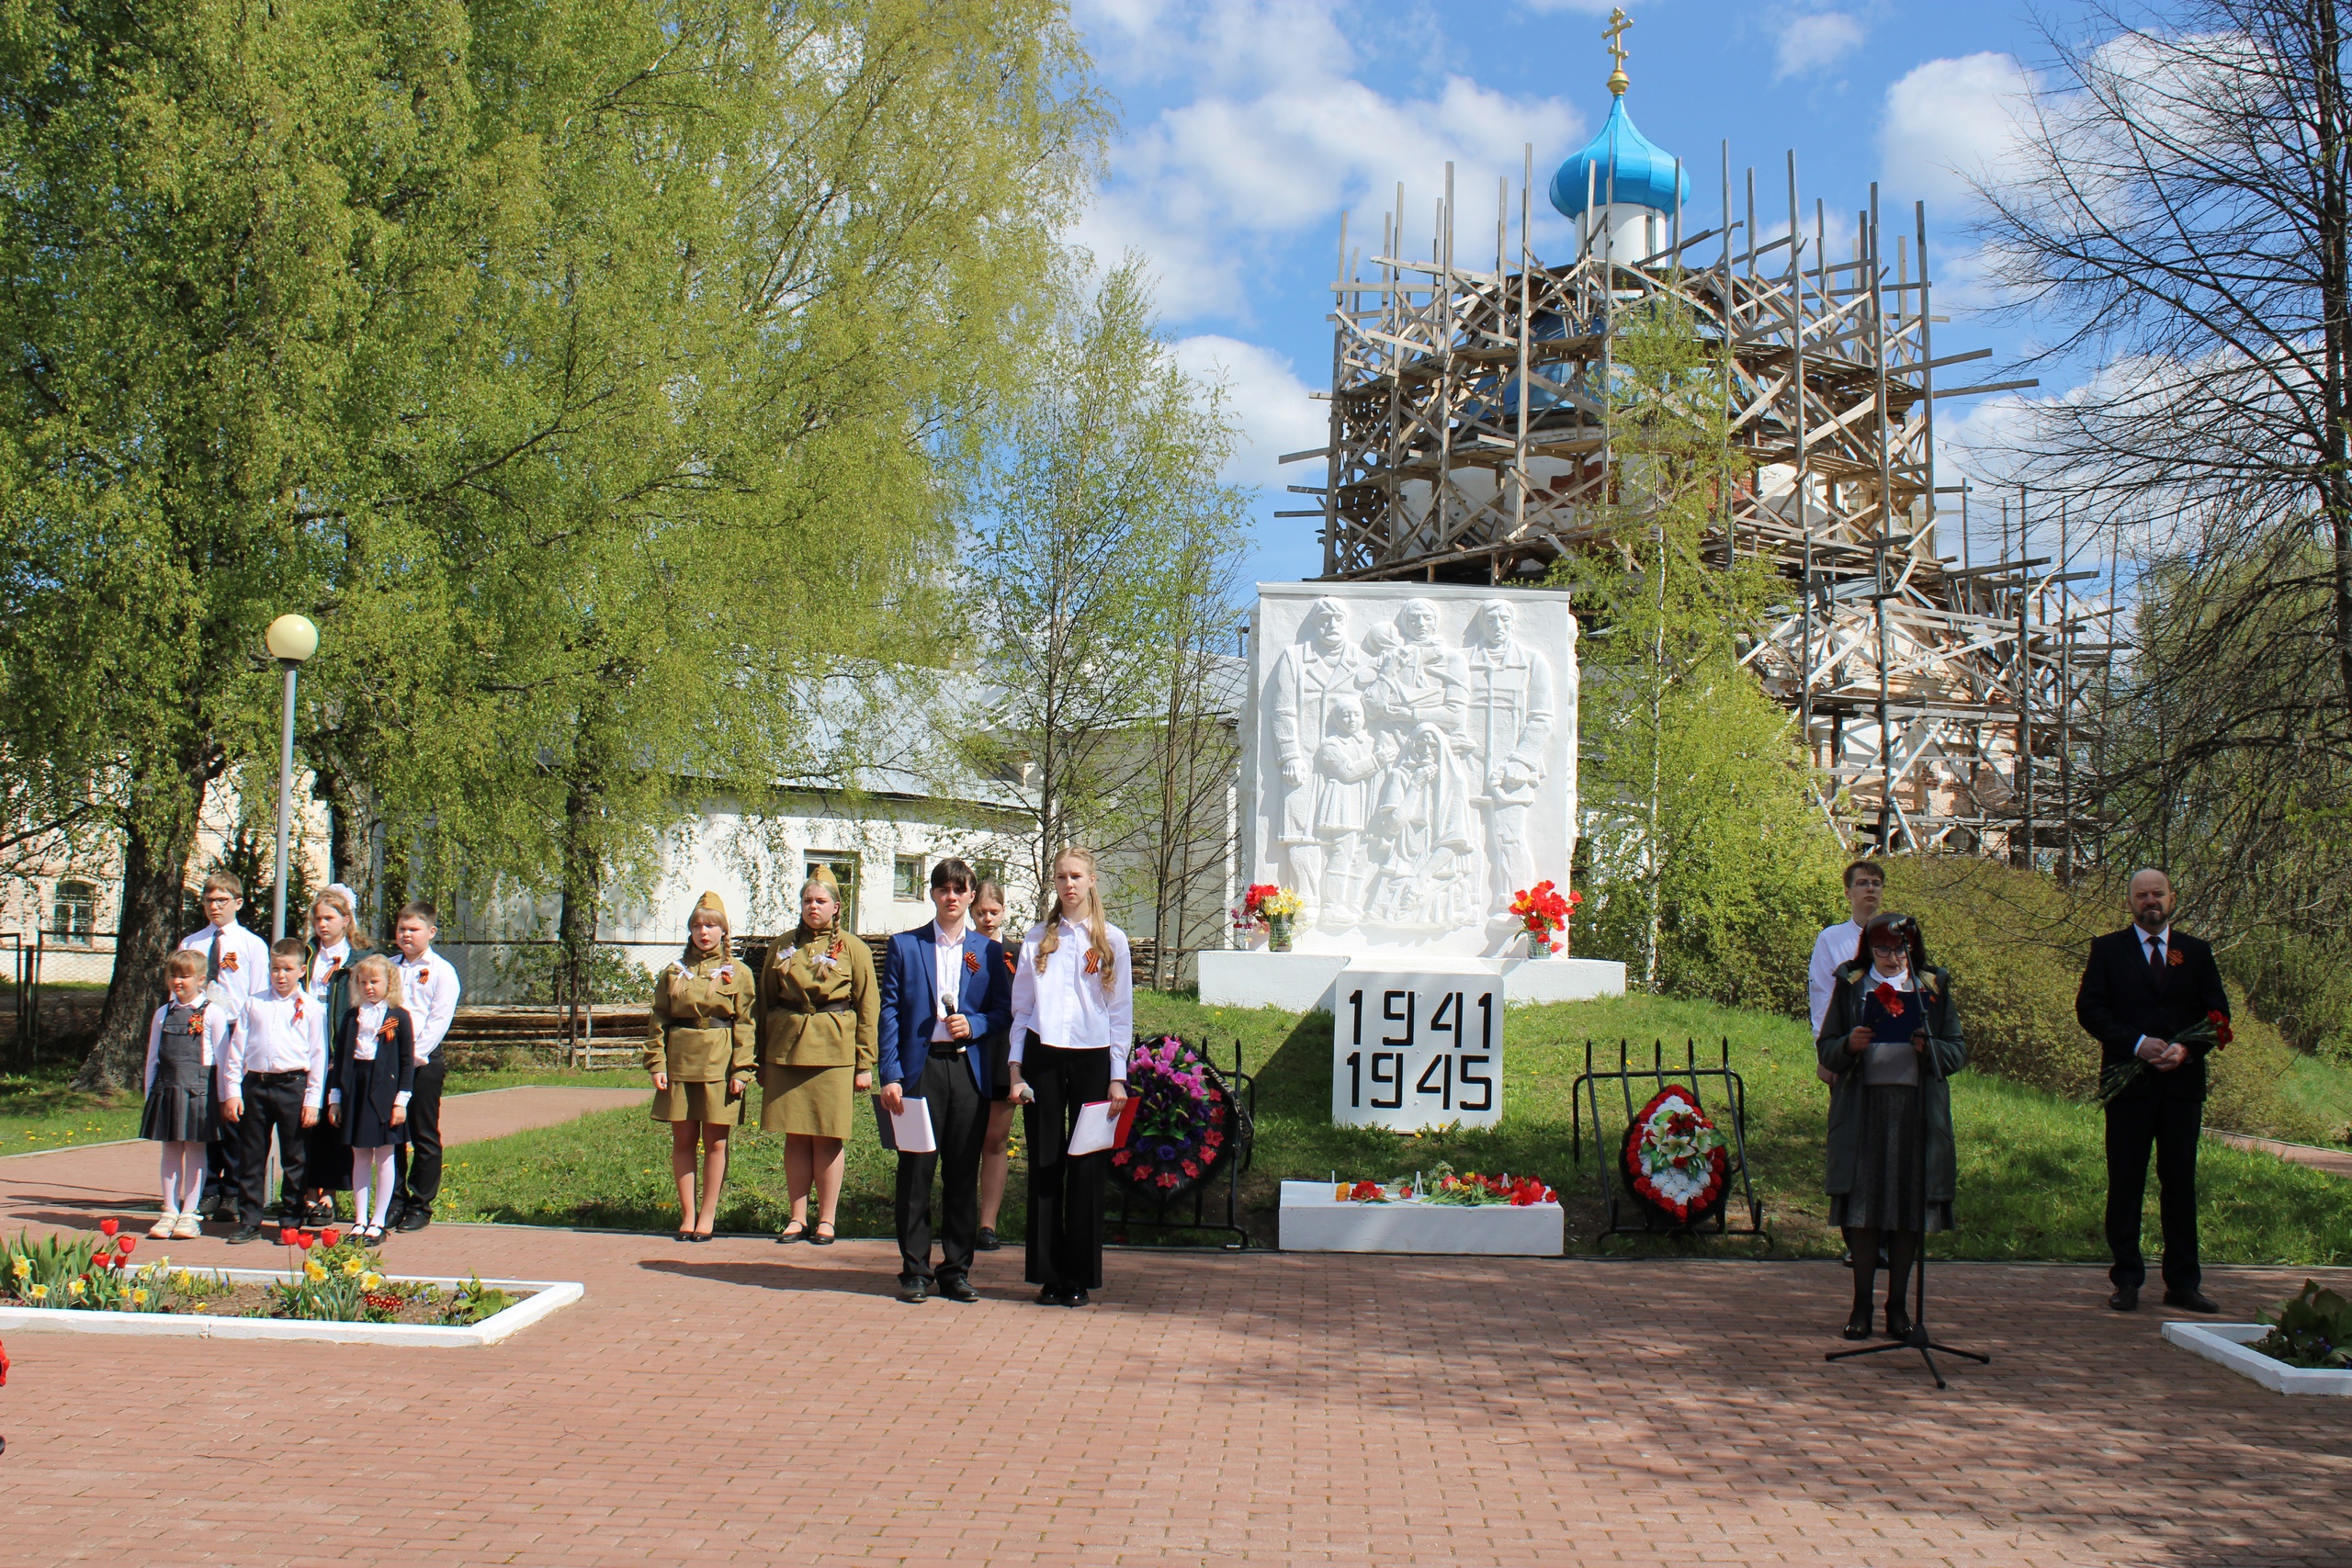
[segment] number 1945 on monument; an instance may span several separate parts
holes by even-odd
[[[1414,1131],[1447,1125],[1490,1126],[1500,1122],[1502,987],[1497,976],[1459,974],[1385,974],[1353,971],[1344,974],[1335,999],[1332,1113],[1333,1123]]]

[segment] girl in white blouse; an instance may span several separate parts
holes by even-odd
[[[1013,981],[1011,1067],[1015,1100],[1029,1099],[1025,1126],[1030,1153],[1025,1278],[1040,1287],[1040,1303],[1075,1307],[1088,1304],[1090,1289],[1100,1288],[1103,1204],[1109,1150],[1072,1157],[1066,1152],[1079,1111],[1088,1102],[1109,1100],[1115,1110],[1127,1099],[1125,1077],[1133,1034],[1132,969],[1127,938],[1103,918],[1091,852],[1074,847],[1063,850],[1054,863],[1057,917],[1028,931],[1022,946]]]

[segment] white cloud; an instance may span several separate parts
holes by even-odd
[[[1865,39],[1865,28],[1853,15],[1833,11],[1797,16],[1786,21],[1778,42],[1775,78],[1779,80],[1828,67],[1860,47]]]
[[[1931,61],[1916,67],[1888,88],[1881,136],[1883,168],[1887,183],[1908,196],[1968,199],[1970,176],[1997,175],[2019,132],[2018,113],[2036,83],[2031,73],[2007,54],[1984,52]]]
[[[1498,177],[1510,180],[1515,204],[1527,143],[1535,146],[1538,182],[1585,134],[1579,114],[1560,97],[1517,97],[1450,74],[1432,95],[1388,96],[1354,78],[1355,58],[1329,0],[1226,0],[1180,12],[1151,0],[1084,0],[1078,15],[1108,74],[1185,79],[1198,93],[1133,129],[1112,153],[1110,176],[1073,229],[1073,238],[1107,260],[1132,249],[1148,256],[1159,281],[1159,304],[1170,320],[1249,320],[1244,284],[1280,250],[1306,240],[1335,244],[1340,211],[1351,211],[1350,246],[1373,254],[1400,179],[1405,185],[1404,253],[1426,254],[1446,163],[1455,164],[1458,258],[1471,266],[1492,247],[1488,213]],[[1547,225],[1551,215],[1539,192],[1534,204]]]
[[[1282,499],[1306,506],[1309,499],[1282,496],[1285,483],[1318,483],[1325,468],[1314,460],[1283,468],[1275,461],[1280,455],[1323,446],[1329,439],[1327,406],[1314,400],[1286,357],[1261,346],[1222,335],[1202,334],[1184,338],[1172,346],[1178,366],[1198,381],[1223,385],[1227,408],[1242,434],[1221,476],[1227,482],[1262,487],[1264,500]]]

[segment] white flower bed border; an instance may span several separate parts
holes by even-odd
[[[1358,1252],[1438,1256],[1562,1256],[1565,1239],[1564,1213],[1558,1202],[1526,1205],[1441,1205],[1415,1200],[1369,1203],[1337,1201],[1332,1182],[1283,1181],[1278,1219],[1280,1249],[1286,1252]]]
[[[2207,1324],[2176,1321],[2162,1325],[2163,1337],[2175,1345],[2223,1366],[2282,1394],[2352,1396],[2352,1371],[2323,1370],[2292,1367],[2247,1347],[2268,1333],[2268,1325],[2261,1324]]]
[[[471,1325],[351,1323],[215,1316],[193,1314],[133,1313],[11,1306],[0,1307],[0,1332],[58,1330],[79,1333],[233,1339],[298,1340],[462,1348],[492,1345],[582,1299],[585,1292],[580,1282],[487,1279],[484,1285],[535,1292],[522,1301]],[[223,1276],[235,1282],[285,1282],[298,1276],[288,1271],[242,1269],[207,1269],[190,1266],[189,1273]],[[453,1288],[469,1283],[471,1279],[390,1275],[396,1280]]]

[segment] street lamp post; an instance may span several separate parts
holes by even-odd
[[[282,721],[273,924],[273,941],[285,938],[287,931],[288,871],[290,849],[291,782],[297,684],[299,667],[317,650],[318,631],[311,622],[299,614],[287,614],[272,621],[264,637],[268,652],[282,667],[285,678]]]

